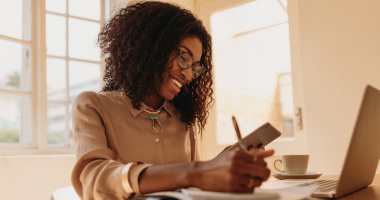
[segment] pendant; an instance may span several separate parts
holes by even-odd
[[[163,127],[162,126],[159,122],[158,120],[158,116],[156,115],[150,115],[150,117],[152,120],[152,129],[157,133],[161,133],[163,131]],[[157,124],[158,125],[162,128],[161,129],[160,131],[157,131],[155,128]]]

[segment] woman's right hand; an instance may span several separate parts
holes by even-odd
[[[195,174],[191,174],[190,179],[192,185],[203,190],[223,192],[252,192],[256,186],[260,186],[262,182],[267,180],[270,174],[270,170],[267,168],[267,164],[264,160],[264,158],[274,155],[274,150],[265,151],[254,149],[247,152],[239,150],[233,150],[219,154],[218,156],[211,160],[206,162],[201,162],[195,163]],[[256,155],[256,162],[254,162],[255,157]]]

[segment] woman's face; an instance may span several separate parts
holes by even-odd
[[[192,67],[186,68],[188,69],[183,69],[179,66],[178,61],[178,57],[180,53],[177,49],[171,55],[168,61],[167,66],[167,70],[165,73],[163,82],[160,89],[159,94],[163,99],[172,100],[176,94],[180,92],[181,88],[192,81]],[[194,36],[188,36],[180,42],[179,49],[188,53],[192,56],[194,64],[200,64],[200,61],[202,53],[202,44],[199,38]]]

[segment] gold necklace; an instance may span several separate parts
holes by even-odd
[[[160,110],[154,111],[149,111],[145,109],[143,110],[146,112],[149,114],[150,114],[150,118],[152,119],[152,129],[157,133],[161,133],[163,131],[163,127],[162,126],[159,122],[158,119],[158,115],[156,114],[159,114],[162,110],[162,108],[158,109]],[[155,127],[157,124],[161,127],[161,130],[159,131],[156,130]]]

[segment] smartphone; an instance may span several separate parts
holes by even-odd
[[[261,145],[265,146],[264,147],[277,138],[281,136],[281,133],[274,127],[268,122],[266,122],[255,130],[243,138],[242,139],[243,142],[247,148],[248,150],[252,147],[257,148]],[[228,149],[228,151],[238,146],[238,142],[237,142]]]

